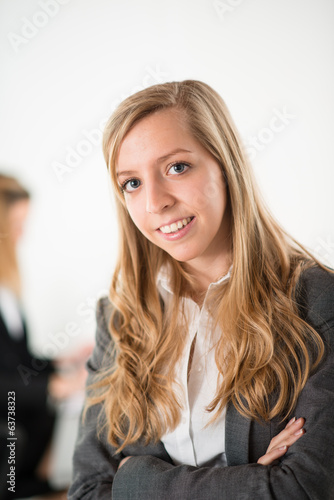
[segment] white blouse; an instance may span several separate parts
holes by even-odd
[[[218,326],[213,332],[210,328],[212,321],[208,314],[206,307],[208,293],[211,288],[230,278],[231,267],[229,272],[217,281],[210,284],[201,308],[190,298],[183,297],[185,313],[189,323],[189,329],[186,343],[183,354],[176,366],[176,379],[175,390],[182,403],[181,422],[174,430],[165,434],[161,439],[168,453],[176,465],[183,464],[198,466],[226,466],[225,445],[225,411],[211,424],[207,426],[215,412],[208,413],[205,409],[212,401],[216,395],[217,383],[220,377],[215,360],[215,346],[220,336]],[[159,272],[157,284],[160,293],[166,304],[173,297],[166,268]],[[191,349],[194,339],[195,341],[190,371],[188,377],[188,367]]]
[[[19,302],[14,292],[9,288],[2,285],[0,287],[0,311],[4,322],[7,328],[9,334],[13,339],[18,340],[22,338],[24,334],[22,315],[20,307]]]

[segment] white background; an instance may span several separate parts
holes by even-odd
[[[334,61],[334,2],[330,0],[230,0],[216,2],[209,0],[0,0],[0,24],[1,32],[0,65],[2,75],[0,85],[0,170],[17,176],[33,193],[32,208],[20,249],[20,258],[24,282],[24,299],[34,347],[47,354],[58,354],[94,334],[94,310],[97,297],[108,289],[117,249],[117,231],[107,174],[97,130],[122,98],[145,86],[170,80],[197,79],[205,81],[220,93],[229,107],[246,145],[255,137],[258,145],[253,163],[256,176],[272,212],[287,230],[321,257],[334,266],[333,189]],[[269,128],[277,112],[287,115],[278,132],[271,132]],[[75,323],[81,331],[71,338],[66,332],[69,323]],[[59,164],[71,171],[59,175]]]

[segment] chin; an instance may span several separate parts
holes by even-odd
[[[187,253],[188,254],[179,253],[175,253],[167,252],[173,259],[179,262],[185,263],[190,261],[196,258],[197,256],[197,254],[193,254]]]

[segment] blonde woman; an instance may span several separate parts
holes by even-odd
[[[334,499],[334,435],[333,431],[334,385],[333,340],[334,316],[334,275],[281,228],[264,205],[259,195],[237,131],[223,100],[211,87],[199,81],[187,80],[156,85],[134,94],[121,103],[109,120],[104,133],[104,152],[116,198],[120,232],[119,255],[108,297],[98,302],[96,347],[89,362],[88,398],[74,456],[74,476],[69,499],[167,499],[217,500],[226,499]]]

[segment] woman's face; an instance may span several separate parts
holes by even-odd
[[[29,208],[29,200],[24,199],[19,201],[14,202],[12,206],[11,205],[8,211],[8,222],[9,226],[10,236],[16,244],[22,235],[26,218],[28,214]]]
[[[165,251],[178,261],[187,263],[196,268],[202,267],[221,257],[229,249],[230,219],[226,209],[227,203],[226,187],[220,166],[214,158],[191,134],[182,115],[174,109],[167,109],[152,114],[138,122],[125,137],[120,148],[117,165],[118,182],[123,187],[126,205],[130,216],[137,227],[147,239]]]

